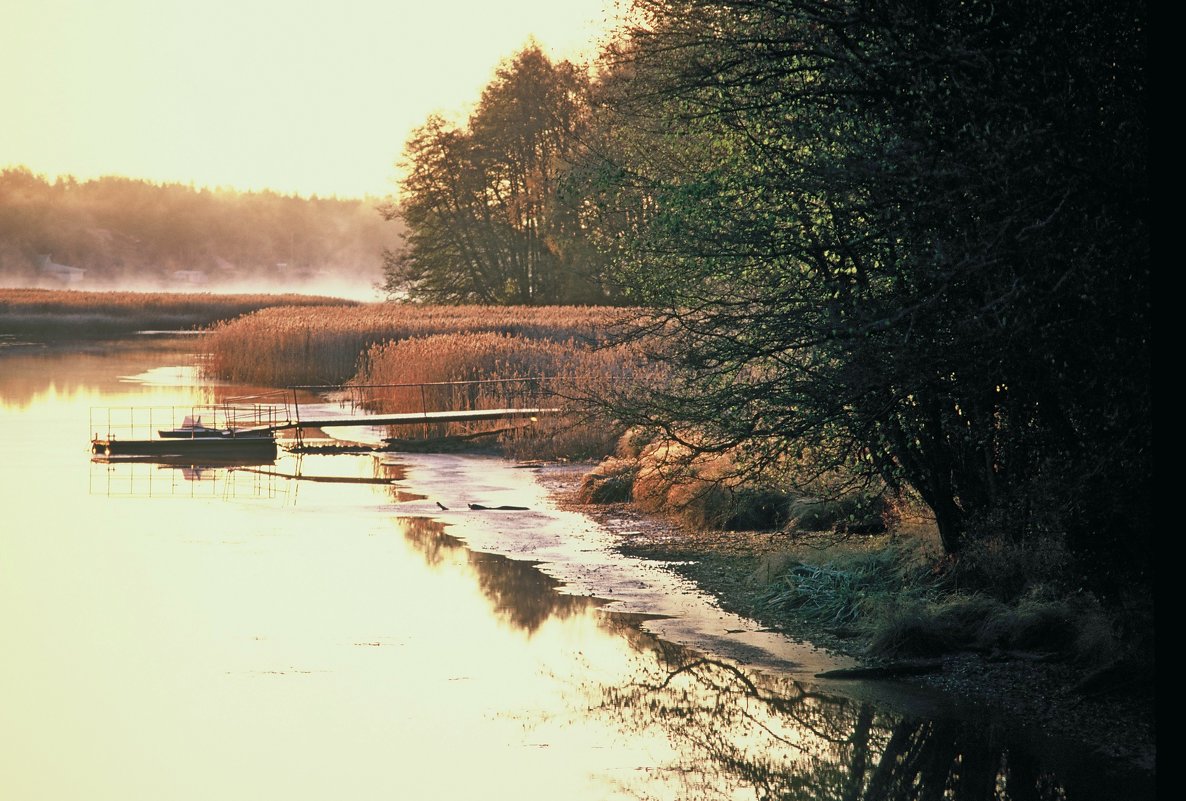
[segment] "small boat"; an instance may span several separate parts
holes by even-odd
[[[212,428],[203,424],[201,417],[193,418],[186,416],[181,426],[173,429],[158,430],[158,435],[163,439],[217,439],[240,438],[272,438],[272,432],[266,429],[253,429],[249,430],[230,428]]]
[[[169,457],[182,459],[237,458],[256,458],[266,460],[274,460],[277,446],[271,431],[245,433],[238,436],[219,433],[215,436],[205,436],[164,438],[153,440],[125,440],[112,437],[92,439],[92,453],[98,456],[140,456]]]
[[[172,439],[214,438],[229,436],[228,430],[213,428],[203,425],[201,417],[193,418],[186,415],[181,426],[173,429],[159,430],[158,434],[161,438]]]

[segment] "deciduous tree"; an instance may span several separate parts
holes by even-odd
[[[634,217],[605,231],[633,295],[655,310],[646,327],[680,371],[679,382],[622,411],[679,433],[695,430],[697,449],[744,448],[756,464],[778,463],[811,446],[815,459],[878,475],[892,486],[911,487],[933,508],[948,551],[992,529],[1021,537],[1058,534],[1082,553],[1140,570],[1148,547],[1150,458],[1148,249],[1146,158],[1144,8],[1140,3],[818,3],[793,0],[637,0],[640,23],[614,55],[622,79],[610,101],[621,126],[618,149],[599,154],[607,219],[624,208]]]

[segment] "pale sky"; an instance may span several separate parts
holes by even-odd
[[[588,58],[611,24],[613,0],[137,0],[0,0],[0,167],[22,165],[51,177],[69,173],[81,179],[114,174],[159,181],[337,196],[386,195],[394,190],[395,163],[411,130],[436,110],[453,117],[466,113],[501,61],[514,55],[533,37],[552,58]]]

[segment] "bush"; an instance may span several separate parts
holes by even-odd
[[[600,463],[597,467],[582,478],[577,498],[579,502],[589,504],[604,504],[624,502],[631,500],[634,481],[638,471],[638,464],[631,460],[608,457]]]
[[[791,527],[803,531],[837,531],[858,534],[871,534],[882,533],[887,530],[892,507],[881,493],[872,495],[853,492],[834,498],[816,498],[804,496],[795,500],[788,511]]]
[[[953,565],[952,577],[957,587],[970,591],[987,593],[1005,602],[1017,600],[1025,596],[1065,585],[1073,559],[1060,540],[1047,536],[1024,542],[1017,542],[1003,536],[987,536],[969,541]]]

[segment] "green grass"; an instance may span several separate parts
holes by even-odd
[[[1032,584],[1023,592],[1006,597],[957,585],[971,568],[936,562],[919,548],[901,541],[854,546],[849,542],[814,551],[807,549],[775,572],[761,601],[767,614],[796,618],[834,635],[855,640],[870,657],[891,659],[934,656],[961,651],[992,652],[1022,652],[1098,664],[1115,658],[1118,642],[1111,617],[1090,595],[1059,592],[1047,585]],[[1041,562],[1051,557],[1034,557]]]
[[[835,549],[825,550],[802,561],[793,561],[783,567],[781,575],[773,581],[763,601],[767,607],[784,614],[794,614],[810,623],[841,631],[849,631],[873,617],[890,602],[922,603],[937,597],[943,586],[942,578],[932,573],[915,550],[906,546],[891,544],[881,548],[853,551]]]

